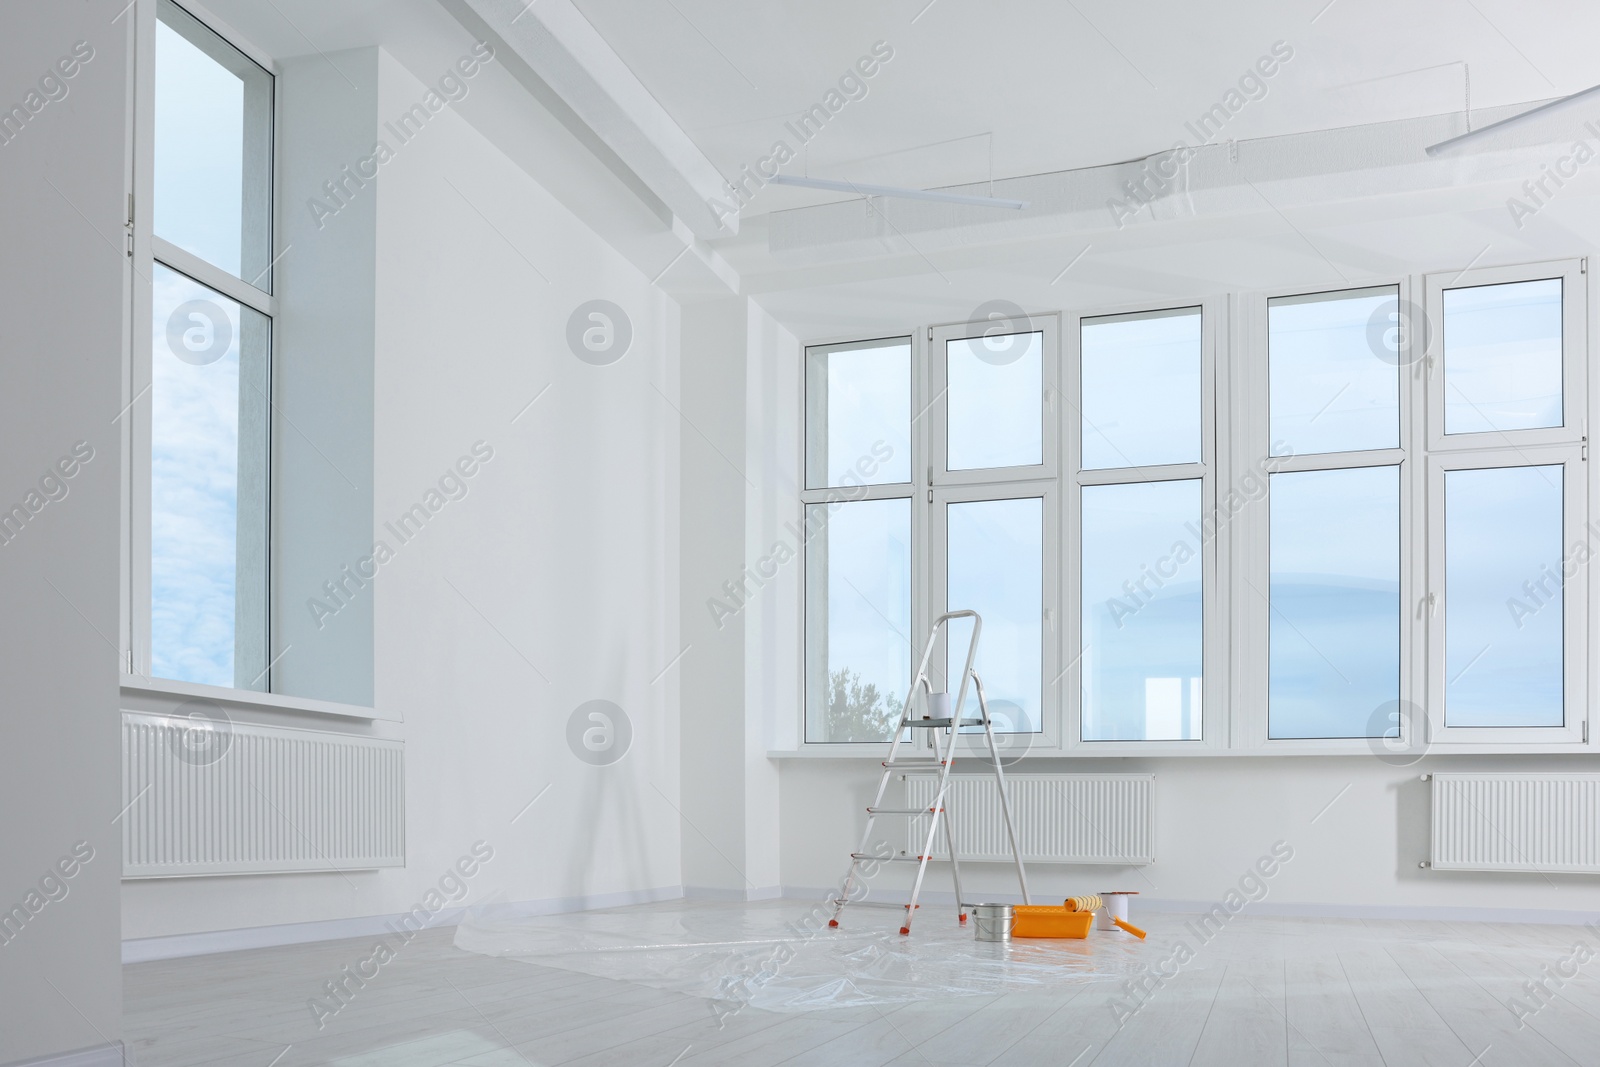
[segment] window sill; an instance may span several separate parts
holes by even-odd
[[[1588,755],[1596,753],[1600,746],[1578,740],[1567,742],[1436,742],[1421,749],[1397,753],[1377,752],[1364,742],[1339,739],[1319,744],[1278,742],[1254,747],[1226,747],[1204,746],[1197,743],[1096,743],[1063,749],[1037,747],[1024,754],[1004,757],[1012,770],[1018,762],[1046,760],[1173,758],[1354,757],[1383,760],[1402,770],[1425,757],[1462,756]],[[798,760],[817,759],[881,761],[887,758],[888,745],[812,744],[795,749],[767,750],[766,757],[773,760]],[[960,765],[986,758],[984,753],[957,752]]]
[[[136,710],[159,710],[155,705],[165,705],[168,712],[178,701],[201,699],[223,706],[318,715],[348,719],[398,721],[398,717],[382,714],[375,708],[272,693],[265,693],[192,683],[124,674],[121,679],[121,692],[124,698],[132,696],[148,706]]]

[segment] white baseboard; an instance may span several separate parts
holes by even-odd
[[[8,1063],[5,1067],[132,1067],[132,1058],[120,1041],[107,1045]]]
[[[1600,911],[1550,910],[1449,906],[1379,905],[1277,902],[1266,900],[1247,904],[1239,914],[1259,917],[1472,922],[1553,925],[1584,925],[1600,920]],[[1135,922],[1140,913],[1175,914],[1203,914],[1218,905],[1217,901],[1173,900],[1141,896],[1131,905]],[[783,898],[801,901],[825,901],[837,894],[836,889],[784,886]],[[920,898],[922,903],[951,906],[957,902],[954,893],[947,890],[924,890]],[[986,902],[1021,904],[1020,893],[977,894]],[[1036,902],[1045,902],[1038,893],[1033,895]],[[905,891],[900,889],[898,899],[904,899]]]
[[[387,933],[406,913],[393,914],[123,940],[122,961],[126,964],[379,935]],[[585,911],[679,899],[685,895],[682,887],[672,887],[516,902],[491,902],[473,906],[494,917],[522,917]],[[462,907],[439,911],[426,926],[430,928],[456,926],[470,908]]]
[[[776,886],[738,889],[686,886],[683,890],[683,898],[691,900],[700,900],[720,902],[753,902],[780,899],[785,895],[782,887]]]

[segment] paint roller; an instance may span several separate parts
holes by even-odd
[[[1146,939],[1146,932],[1112,913],[1100,895],[1089,895],[1068,897],[1063,904],[1068,911],[1079,912],[1098,912],[1104,907],[1115,926],[1141,939]]]

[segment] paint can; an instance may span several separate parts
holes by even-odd
[[[974,933],[976,941],[995,942],[1009,942],[1014,922],[1014,906],[1010,904],[988,903],[971,905]]]
[[[1119,919],[1125,922],[1129,922],[1129,897],[1137,895],[1137,891],[1108,891],[1100,894],[1104,906],[1098,917],[1097,928],[1103,930],[1117,930],[1114,920]]]

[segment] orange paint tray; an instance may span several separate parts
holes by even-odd
[[[1019,905],[1014,908],[1014,922],[1011,936],[1019,938],[1059,938],[1086,939],[1094,919],[1094,912],[1070,912],[1062,906],[1035,906]]]

